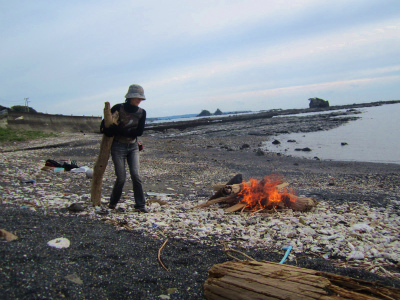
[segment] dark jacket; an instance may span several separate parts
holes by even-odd
[[[103,119],[101,123],[100,131],[106,135],[110,137],[114,136],[114,139],[120,142],[125,143],[132,143],[136,142],[138,136],[142,135],[144,130],[146,118],[146,111],[143,109],[136,106],[131,105],[128,103],[122,103],[114,105],[111,109],[111,114],[118,110],[119,114],[119,125],[112,124],[109,128],[105,128],[104,121]]]

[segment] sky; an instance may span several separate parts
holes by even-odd
[[[0,0],[0,106],[27,105],[39,112],[69,115],[102,116],[105,101],[112,105],[122,102],[130,84],[141,84],[147,99],[139,105],[146,110],[148,117],[157,117],[199,113],[205,109],[212,113],[219,109],[223,112],[297,108],[307,108],[311,97],[318,97],[329,101],[331,105],[336,105],[400,99],[400,0],[394,0],[198,0],[153,0],[137,1],[123,0],[17,1]]]

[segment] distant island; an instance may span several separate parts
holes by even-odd
[[[221,110],[219,109],[217,109],[214,114],[211,114],[210,111],[206,110],[202,110],[200,114],[197,115],[197,117],[202,117],[216,115],[221,115],[223,114]]]

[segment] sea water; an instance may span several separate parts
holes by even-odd
[[[314,159],[342,161],[356,161],[400,164],[400,104],[388,104],[380,106],[359,109],[363,113],[355,116],[361,116],[359,120],[351,121],[332,130],[307,133],[285,134],[274,137],[282,143],[279,145],[274,145],[269,141],[264,143],[264,149],[271,151],[293,156]],[[294,149],[301,149],[309,147],[312,151],[308,152],[302,151],[297,151]],[[286,142],[289,140],[294,140],[297,142]]]

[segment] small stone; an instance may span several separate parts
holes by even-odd
[[[258,148],[256,152],[256,156],[264,156],[265,154],[265,152],[259,148]]]
[[[74,204],[71,204],[68,208],[69,211],[74,212],[79,212],[84,211],[84,209],[81,204],[77,203],[72,203]]]
[[[173,293],[175,293],[179,290],[176,288],[168,288],[167,291],[168,296],[169,295]]]
[[[70,281],[79,285],[82,285],[83,283],[83,282],[80,278],[76,273],[74,273],[69,275],[68,275],[64,277],[66,279]]]

